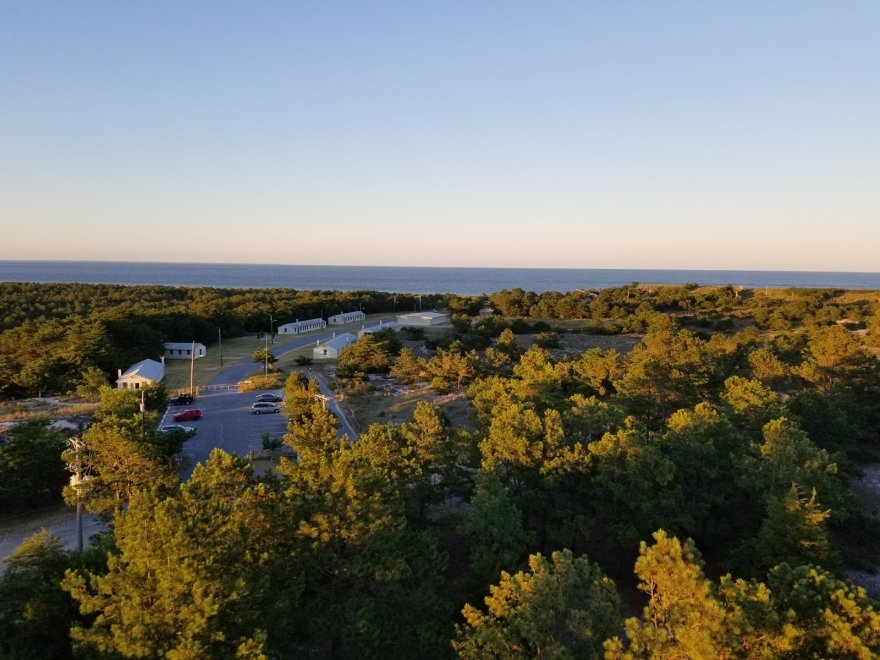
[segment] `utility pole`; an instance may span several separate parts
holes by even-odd
[[[269,316],[270,320],[270,323],[269,330],[272,340],[272,344],[274,344],[274,329],[273,316],[271,312]]]
[[[193,395],[194,385],[194,371],[195,349],[195,340],[192,341],[191,356],[190,383],[190,388],[189,392],[191,396]]]
[[[264,355],[265,361],[265,377],[269,376],[268,375],[269,353],[268,334],[265,339],[265,351]]]
[[[77,549],[82,553],[83,547],[83,525],[82,502],[82,491],[86,482],[90,477],[83,473],[87,471],[83,466],[83,455],[85,452],[85,444],[80,438],[73,436],[67,440],[68,450],[66,453],[68,459],[67,468],[69,472],[71,472],[70,483],[76,494]]]
[[[218,343],[220,363],[220,367],[224,366],[223,365],[222,347],[222,343],[221,328],[218,327]]]
[[[141,416],[142,436],[142,442],[145,442],[145,396],[144,391],[145,390],[141,389],[140,412]]]

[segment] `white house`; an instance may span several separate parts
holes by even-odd
[[[298,334],[325,329],[328,323],[321,318],[315,318],[302,321],[297,321],[278,326],[277,330],[278,334]]]
[[[192,359],[193,355],[193,348],[195,349],[194,356],[197,359],[206,356],[206,348],[204,344],[196,342],[194,345],[193,342],[166,342],[164,345],[165,352],[164,357],[168,359]]]
[[[415,312],[403,315],[397,317],[397,321],[401,327],[414,326],[434,326],[449,323],[449,315],[445,313],[434,311],[428,311],[424,312]]]
[[[370,334],[381,331],[386,329],[390,329],[396,332],[400,330],[400,325],[395,321],[380,321],[379,324],[362,328],[358,333],[358,338],[362,338],[366,334]]]
[[[340,350],[349,344],[357,340],[353,334],[346,332],[335,336],[332,338],[322,343],[319,339],[313,351],[313,359],[318,360],[324,360],[337,359]]]
[[[161,382],[164,377],[164,355],[161,363],[151,359],[143,360],[131,366],[124,373],[118,369],[117,388],[122,389],[140,389],[141,387]]]
[[[331,325],[335,325],[346,324],[365,320],[366,316],[362,311],[352,311],[338,314],[329,317],[327,322]]]

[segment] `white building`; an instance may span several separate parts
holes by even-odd
[[[328,323],[321,318],[315,318],[306,320],[293,322],[278,326],[277,330],[278,334],[298,334],[325,329]]]
[[[338,314],[329,317],[327,322],[331,325],[335,325],[346,324],[365,320],[366,316],[362,311],[352,311]]]
[[[165,342],[164,347],[165,351],[163,356],[167,359],[192,359],[193,355],[193,348],[195,349],[194,356],[197,359],[206,356],[206,349],[205,345],[201,343],[185,342]]]
[[[381,331],[386,329],[390,329],[396,332],[400,330],[400,325],[395,321],[380,321],[379,324],[362,328],[358,333],[358,338],[362,338],[366,334],[370,334]]]
[[[428,311],[424,312],[415,312],[403,315],[397,317],[397,321],[401,327],[416,326],[434,326],[449,323],[449,315],[445,313],[433,311]]]
[[[123,373],[121,369],[118,370],[117,389],[139,389],[145,386],[159,383],[164,377],[164,355],[161,363],[151,359],[145,359],[131,366]]]
[[[337,359],[341,349],[357,340],[352,333],[344,332],[322,343],[319,339],[313,351],[313,359],[318,360],[324,360]]]

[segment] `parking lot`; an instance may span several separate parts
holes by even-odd
[[[172,424],[172,415],[191,407],[201,409],[204,415],[201,419],[182,423],[197,429],[195,436],[185,442],[181,454],[183,461],[181,479],[188,479],[197,463],[204,462],[215,447],[230,453],[245,455],[252,451],[259,452],[262,448],[262,435],[267,432],[273,437],[281,437],[286,433],[287,419],[282,413],[254,415],[250,410],[256,396],[268,391],[261,390],[256,392],[226,391],[208,394],[198,399],[193,405],[170,407],[161,424]],[[281,394],[281,390],[272,390],[277,394]]]

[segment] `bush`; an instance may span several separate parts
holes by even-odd
[[[536,345],[543,348],[558,348],[560,344],[558,333],[551,331],[539,333],[536,337],[534,343]]]
[[[400,334],[405,340],[414,341],[424,340],[425,336],[425,332],[424,328],[418,327],[402,327],[400,330]]]
[[[438,377],[434,377],[431,382],[431,388],[435,391],[442,394],[448,393],[452,391],[452,384],[448,381],[442,378]]]
[[[281,448],[283,444],[283,439],[275,437],[271,437],[267,431],[262,434],[262,448],[265,450],[275,450]]]
[[[267,375],[256,375],[239,382],[238,386],[239,392],[246,392],[264,389],[275,389],[281,387],[282,374],[279,372],[274,372]]]

